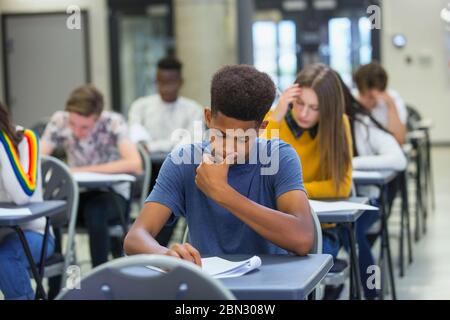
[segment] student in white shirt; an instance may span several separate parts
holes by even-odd
[[[133,140],[146,140],[147,146],[150,152],[156,152],[168,153],[181,141],[176,136],[172,138],[172,134],[177,135],[176,130],[183,129],[192,135],[195,121],[201,122],[203,118],[203,109],[199,104],[194,101],[178,95],[183,83],[182,72],[182,65],[175,57],[167,57],[159,60],[156,78],[159,93],[154,95],[147,96],[139,98],[130,106],[129,117],[130,130],[133,132],[139,132],[138,127],[145,129],[145,135],[140,134]]]
[[[370,113],[354,98],[349,89],[341,79],[342,86],[345,99],[346,109],[346,113],[349,118],[353,140],[353,153],[354,157],[352,162],[353,170],[390,170],[401,171],[405,170],[407,163],[406,158],[399,144],[391,133],[384,128]],[[367,283],[368,275],[366,271],[368,267],[375,264],[370,244],[367,238],[367,233],[371,226],[378,220],[379,216],[377,212],[370,211],[364,213],[358,220],[356,226],[357,237],[359,252],[359,259],[361,274],[361,279],[366,299],[373,299],[377,297],[376,290],[368,288]],[[377,188],[365,187],[360,187],[357,191],[358,195],[369,197],[373,205],[378,205],[379,192]],[[396,194],[396,184],[387,186],[390,191],[390,202]]]
[[[180,96],[179,92],[183,84],[182,71],[182,64],[174,57],[169,56],[160,60],[158,63],[156,78],[158,94],[138,98],[131,106],[129,112],[130,137],[135,142],[143,141],[150,154],[155,153],[159,153],[168,154],[175,146],[194,142],[194,129],[195,125],[202,127],[203,121],[203,108],[196,102],[185,97]],[[166,246],[170,240],[174,227],[165,226],[159,234],[156,240]],[[152,178],[150,182],[150,191],[155,184],[162,163],[152,162]],[[184,136],[179,135],[183,132]]]
[[[393,135],[399,144],[404,144],[406,136],[407,111],[405,103],[398,93],[391,89],[387,89],[388,83],[388,75],[384,68],[377,62],[373,62],[362,66],[354,73],[354,81],[358,89],[357,99],[362,106],[368,110],[373,117],[386,129]]]
[[[42,192],[38,137],[34,132],[12,125],[6,107],[0,103],[0,202],[8,202],[20,205],[32,202],[43,202]],[[28,268],[29,264],[18,236],[12,229],[0,228],[0,290],[6,299],[34,299],[34,292],[31,286]],[[39,263],[45,225],[45,217],[21,225],[35,262]],[[48,239],[47,258],[54,254],[54,238],[51,234]]]

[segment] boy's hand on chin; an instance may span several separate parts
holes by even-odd
[[[230,164],[234,163],[236,157],[236,153],[231,153],[222,161],[218,163],[215,163],[214,158],[210,155],[204,153],[202,161],[196,170],[195,182],[197,186],[205,195],[214,200],[218,202],[218,200],[223,194],[227,187],[229,187],[228,182],[228,172]]]

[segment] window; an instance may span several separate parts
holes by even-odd
[[[274,81],[277,77],[278,72],[277,69],[277,44],[276,23],[272,22],[260,21],[262,22],[255,22],[253,26],[254,59],[254,65],[258,70],[263,71],[269,74]]]
[[[329,65],[340,74],[343,80],[347,85],[351,86],[352,82],[352,74],[358,66],[372,62],[371,26],[370,20],[366,17],[357,18],[341,17],[329,19],[328,30],[329,44],[328,48],[329,60]]]
[[[329,31],[329,45],[330,63],[330,67],[337,71],[341,76],[345,83],[351,83],[352,75],[352,65],[351,46],[352,42],[351,35],[351,23],[350,18],[336,18],[330,19],[328,27]]]
[[[253,24],[254,65],[259,70],[268,73],[280,90],[284,89],[295,81],[297,70],[297,54],[296,31],[296,24],[292,21],[284,20],[279,22],[269,21],[258,21]]]
[[[366,64],[371,62],[372,58],[371,32],[371,24],[370,20],[366,17],[361,17],[358,22],[358,26],[360,39],[359,58],[359,64]]]
[[[278,64],[279,68],[279,75],[278,84],[281,89],[285,89],[295,81],[297,71],[296,40],[296,27],[294,22],[290,21],[283,21],[278,24],[279,52]]]

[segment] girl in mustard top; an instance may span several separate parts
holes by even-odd
[[[350,126],[347,118],[344,114],[345,110],[343,91],[339,80],[334,72],[324,64],[314,64],[306,67],[300,72],[294,84],[284,91],[275,109],[267,115],[268,124],[265,133],[266,137],[273,138],[278,134],[279,138],[292,145],[297,152],[302,163],[304,184],[309,198],[344,198],[349,196],[352,183],[352,170],[351,166],[352,152],[352,144]],[[337,229],[329,226],[323,226],[323,251],[336,257],[340,247]]]

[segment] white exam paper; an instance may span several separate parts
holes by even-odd
[[[82,172],[76,172],[78,173],[73,173],[73,176],[76,182],[92,182],[113,181],[117,181],[124,182],[129,181],[133,182],[137,179],[134,176],[126,174],[104,174],[100,173]]]
[[[350,211],[355,210],[378,210],[378,208],[370,205],[358,203],[347,201],[338,201],[330,202],[326,201],[308,200],[315,213],[332,212]]]

